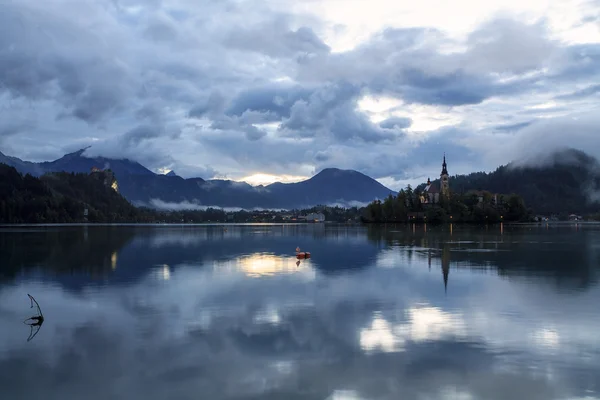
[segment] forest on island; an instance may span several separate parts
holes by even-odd
[[[484,172],[476,172],[465,175],[450,176],[450,187],[455,193],[462,194],[475,190],[485,190],[495,193],[516,193],[523,198],[527,205],[540,214],[559,216],[559,219],[565,219],[570,214],[598,214],[600,210],[600,165],[596,159],[581,151],[570,149],[550,155],[544,164],[531,166],[511,164],[499,167],[494,171],[488,173]],[[439,188],[439,178],[431,181]],[[424,189],[425,183],[418,186],[415,190]]]
[[[447,222],[480,223],[494,223],[503,221],[510,222],[526,222],[532,220],[533,212],[527,208],[522,197],[516,194],[499,195],[495,198],[490,192],[468,192],[463,194],[451,193],[447,197],[440,195],[438,204],[425,204],[420,201],[421,190],[414,190],[410,185],[403,189],[395,196],[391,195],[384,200],[375,200],[365,208],[362,218],[362,222],[373,223],[418,222],[441,223]]]

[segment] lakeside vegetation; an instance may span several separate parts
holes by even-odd
[[[447,196],[441,196],[436,204],[422,203],[421,198],[421,191],[412,189],[410,185],[403,189],[395,196],[391,195],[383,201],[378,200],[374,201],[367,206],[362,217],[362,221],[368,223],[428,222],[433,223],[451,222],[456,223],[495,223],[504,221],[509,222],[525,222],[532,221],[533,215],[532,210],[527,208],[522,197],[516,194],[494,196],[489,192],[468,192],[464,194],[451,193]]]

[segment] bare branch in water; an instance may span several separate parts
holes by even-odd
[[[29,294],[28,294],[31,304],[32,309],[35,303],[37,309],[38,315],[33,316],[25,320],[24,323],[30,326],[30,332],[29,336],[27,340],[28,342],[34,338],[40,330],[43,323],[44,319],[41,309],[37,301]]]
[[[43,316],[41,309],[38,303],[34,298],[34,297],[29,294],[28,293],[28,298],[29,296],[31,303],[31,307],[29,308],[33,308],[33,306],[34,302],[36,306],[38,311],[39,316]]]

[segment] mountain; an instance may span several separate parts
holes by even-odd
[[[7,156],[0,152],[0,164],[5,164],[9,166],[13,167],[23,174],[30,174],[35,176],[39,176],[45,172],[43,168],[39,164],[22,160],[18,158],[14,157]]]
[[[311,206],[317,204],[334,204],[351,205],[351,203],[367,203],[376,198],[382,199],[394,192],[383,185],[371,178],[359,172],[352,170],[344,170],[333,168],[326,168],[308,180],[295,183],[275,183],[265,187],[281,204],[293,200],[297,204],[303,207]]]
[[[172,177],[177,176],[179,176],[174,172],[176,171],[171,171],[166,174],[164,175],[166,176]]]
[[[600,211],[600,163],[596,159],[579,150],[571,149],[565,149],[540,156],[516,161],[500,167],[490,173],[480,172],[450,177],[450,189],[455,192],[466,192],[472,190],[485,190],[490,192],[507,194],[514,193],[518,194],[524,199],[527,206],[533,209],[536,213],[547,214],[574,213],[590,213]],[[439,186],[439,179],[433,182]],[[424,184],[417,188],[422,189]]]
[[[45,171],[58,172],[62,171],[80,173],[88,173],[94,167],[101,169],[110,169],[119,177],[126,174],[137,175],[145,175],[150,176],[155,174],[140,164],[136,162],[125,159],[112,159],[101,157],[97,157],[89,158],[82,155],[86,149],[82,149],[76,152],[68,154],[55,161],[39,163],[38,165]]]
[[[21,172],[37,176],[50,172],[61,172],[89,173],[92,168],[111,169],[118,180],[119,192],[132,203],[140,205],[181,208],[183,204],[219,207],[288,209],[311,207],[317,205],[337,204],[350,206],[360,203],[367,203],[377,198],[382,199],[394,192],[371,178],[356,171],[331,168],[325,169],[306,181],[285,184],[277,183],[266,186],[252,186],[246,183],[228,180],[205,180],[201,178],[185,179],[173,173],[162,175],[156,174],[136,162],[125,159],[120,160],[101,157],[88,158],[84,156],[85,148],[76,152],[68,154],[55,161],[39,163],[33,163],[2,155],[0,161],[14,167]]]

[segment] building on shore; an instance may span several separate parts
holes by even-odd
[[[429,205],[438,204],[440,200],[440,196],[448,197],[450,193],[449,184],[449,176],[447,168],[446,158],[444,153],[442,166],[442,170],[440,174],[440,185],[439,187],[428,178],[426,186],[424,190],[420,195],[420,199],[421,203],[425,205]]]
[[[308,213],[305,218],[307,222],[325,222],[325,215],[322,213]]]

